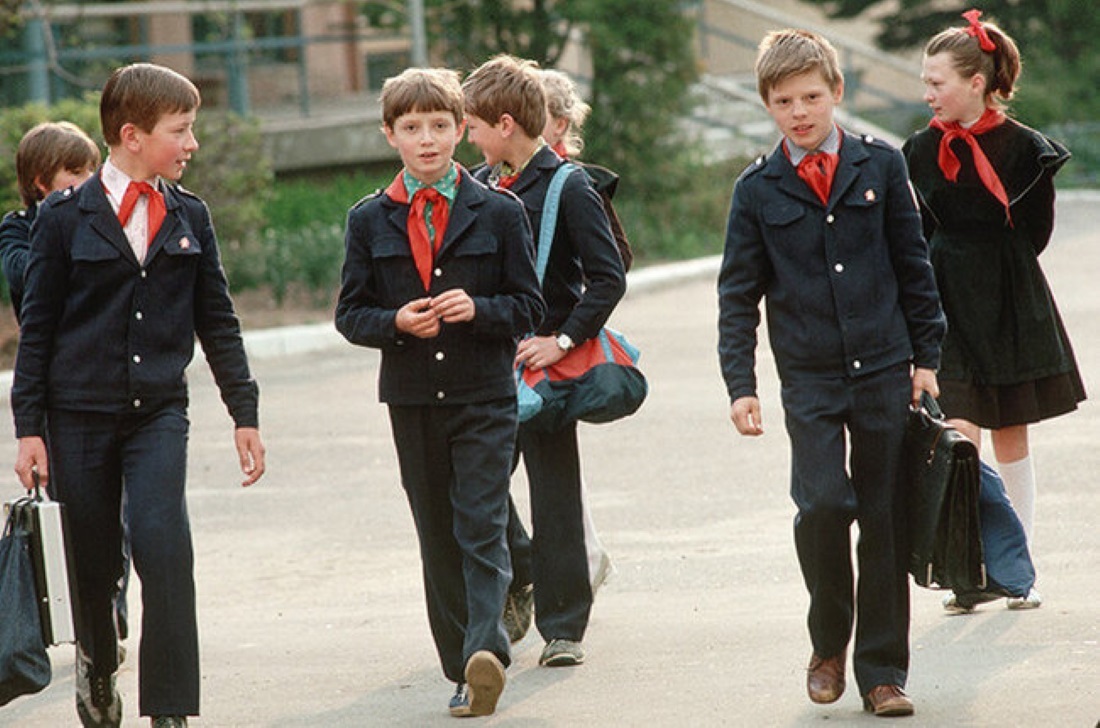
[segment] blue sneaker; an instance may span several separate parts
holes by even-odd
[[[474,653],[469,659],[465,668],[465,677],[469,686],[468,695],[468,703],[469,715],[484,716],[494,713],[500,696],[504,689],[506,678],[504,666],[494,653],[486,650],[481,650]]]
[[[472,715],[470,709],[469,696],[466,683],[457,683],[455,692],[449,702],[449,711],[452,716],[457,717],[468,717]]]

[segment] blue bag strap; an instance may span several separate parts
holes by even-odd
[[[558,167],[551,180],[544,200],[537,247],[536,274],[541,287],[547,267],[556,226],[561,195],[566,179],[577,167],[575,163],[565,162]]]

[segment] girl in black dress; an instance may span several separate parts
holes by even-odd
[[[1071,346],[1037,258],[1050,241],[1054,220],[1054,175],[1071,154],[1060,144],[1006,116],[1003,104],[1012,98],[1022,63],[1014,41],[994,24],[981,22],[979,10],[964,13],[969,26],[942,31],[925,46],[922,77],[926,90],[924,98],[935,115],[929,126],[911,136],[903,147],[920,203],[932,260],[948,323],[939,378],[942,408],[962,432],[980,444],[982,428],[990,430],[997,468],[1031,542],[1036,488],[1027,425],[1074,410],[1086,395]],[[1009,599],[1008,608],[1035,608],[1042,603],[1034,589],[1026,598]],[[958,604],[953,595],[944,600],[949,611],[969,611],[974,606]]]

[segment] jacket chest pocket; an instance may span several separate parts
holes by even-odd
[[[470,295],[496,292],[499,286],[501,260],[500,249],[501,242],[494,236],[482,234],[469,237],[461,240],[443,252],[436,267],[439,274],[439,282],[444,289],[463,288]]]
[[[818,231],[806,229],[807,209],[805,205],[795,202],[770,203],[762,207],[761,218],[766,230],[767,238],[773,241],[777,249],[785,255],[798,255],[807,250],[821,246]]]
[[[116,247],[105,240],[95,237],[85,237],[77,236],[72,243],[70,254],[73,264],[78,266],[103,264],[119,260],[122,256],[122,252]]]

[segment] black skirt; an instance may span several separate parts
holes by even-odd
[[[1078,403],[1087,398],[1080,375],[1074,371],[1029,382],[1007,385],[983,385],[970,381],[940,379],[940,406],[947,417],[967,420],[987,430],[1034,423],[1076,410]]]

